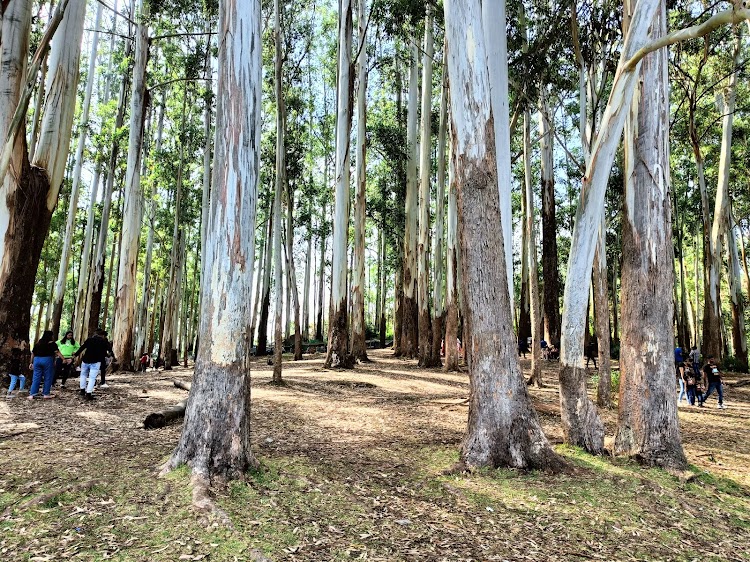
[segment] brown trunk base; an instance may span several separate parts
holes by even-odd
[[[401,334],[401,356],[406,358],[413,359],[418,357],[419,350],[418,347],[419,342],[418,335],[418,309],[416,299],[404,296],[402,306],[403,310]]]
[[[597,413],[596,408],[588,396],[586,386],[586,370],[569,365],[561,364],[560,373],[560,391],[561,411],[564,439],[567,444],[580,447],[592,454],[601,454],[604,450],[604,425]]]
[[[329,330],[329,334],[327,354],[324,366],[325,369],[337,368],[340,369],[350,369],[354,368],[356,361],[355,357],[348,352],[347,300],[345,298],[337,304],[337,308],[332,308],[332,315]]]

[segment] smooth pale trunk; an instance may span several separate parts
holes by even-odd
[[[73,321],[72,327],[76,341],[82,341],[82,328],[85,314],[86,304],[86,290],[91,269],[93,238],[94,234],[96,202],[98,196],[101,177],[101,172],[98,166],[95,171],[90,194],[90,202],[87,217],[81,259],[81,268],[79,274],[74,306]]]
[[[407,145],[405,215],[404,247],[403,258],[403,286],[401,340],[401,356],[413,358],[418,356],[418,327],[417,282],[418,204],[417,153],[417,140],[419,85],[418,64],[419,48],[413,39],[411,45],[411,60],[409,78],[409,92],[407,110]]]
[[[604,197],[611,169],[637,81],[640,62],[631,69],[626,68],[626,63],[635,52],[648,41],[648,30],[660,0],[639,0],[632,15],[612,89],[593,146],[583,183],[573,231],[563,302],[560,365],[560,390],[563,431],[566,443],[581,447],[591,453],[600,453],[604,446],[604,426],[587,394],[586,373],[583,367],[584,336],[587,323],[588,302],[595,249],[604,209]]]
[[[279,0],[274,1],[275,24],[274,36],[275,42],[275,76],[274,80],[276,104],[276,157],[275,188],[273,204],[273,216],[274,288],[276,296],[274,310],[274,332],[273,383],[282,384],[282,360],[283,350],[282,327],[282,311],[284,294],[282,281],[283,277],[282,266],[282,201],[285,185],[286,168],[285,145],[286,124],[285,119],[285,102],[282,84],[282,72],[283,58],[281,49],[280,9]]]
[[[299,293],[297,285],[296,265],[294,259],[294,217],[293,213],[294,209],[294,191],[288,188],[287,203],[287,225],[286,264],[288,273],[287,278],[288,285],[287,289],[291,296],[291,303],[293,315],[294,327],[294,361],[302,360],[302,340],[301,327],[300,304]],[[289,301],[289,295],[286,300]]]
[[[140,357],[143,353],[146,340],[146,333],[147,319],[151,289],[151,273],[153,252],[155,213],[152,211],[149,218],[149,229],[146,247],[146,255],[144,265],[144,275],[141,304],[139,309],[138,320],[136,327],[137,333],[137,338],[134,353],[134,357]]]
[[[460,358],[458,348],[459,311],[458,300],[459,269],[458,258],[458,227],[457,204],[457,184],[455,174],[455,151],[451,142],[451,149],[448,179],[449,184],[447,222],[447,261],[446,288],[446,306],[445,363],[444,367],[446,371],[458,371]]]
[[[541,366],[541,350],[542,328],[541,307],[539,298],[538,265],[536,243],[534,203],[531,172],[531,118],[528,110],[524,115],[524,179],[525,223],[527,247],[525,253],[529,275],[528,279],[532,343],[531,354],[531,382],[540,388],[543,384]]]
[[[417,250],[418,325],[419,339],[419,365],[425,367],[440,366],[439,350],[435,355],[432,348],[432,330],[429,303],[429,255],[431,177],[432,172],[431,159],[432,148],[431,135],[433,58],[434,53],[433,34],[433,18],[432,7],[428,3],[426,16],[423,55],[422,93],[421,115],[422,119],[420,146],[419,235]]]
[[[494,133],[494,142],[496,150],[497,177],[499,186],[501,222],[503,230],[505,261],[507,268],[507,279],[511,310],[514,310],[512,205],[511,173],[512,169],[511,150],[508,61],[506,27],[506,0],[482,0],[483,31],[485,42],[490,85],[490,93],[493,117],[495,122]]]
[[[663,49],[645,57],[642,64],[641,79],[632,103],[625,132],[625,191],[623,215],[622,331],[620,360],[621,372],[618,424],[614,447],[617,453],[631,456],[646,464],[678,469],[684,469],[687,463],[681,444],[675,396],[675,375],[673,355],[673,291],[674,283],[671,206],[669,191],[669,137],[668,52]],[[658,38],[666,33],[666,5],[660,2],[651,32],[652,37]]]
[[[271,250],[270,246],[272,238],[271,230],[272,221],[269,216],[268,223],[268,227],[263,226],[263,232],[260,243],[260,254],[258,258],[258,265],[256,269],[255,295],[253,301],[253,305],[250,329],[250,343],[251,347],[255,341],[256,329],[258,320],[258,316],[264,281],[264,273],[269,263]]]
[[[533,408],[519,364],[511,320],[512,316],[508,289],[500,205],[487,57],[483,38],[480,0],[445,0],[446,35],[449,47],[448,69],[450,73],[452,130],[456,160],[463,276],[470,383],[469,416],[467,432],[462,444],[461,460],[467,466],[557,469],[563,463],[549,445]],[[464,48],[467,36],[473,38],[471,49]]]
[[[310,311],[310,291],[312,268],[312,261],[313,249],[311,228],[311,224],[308,224],[307,241],[307,249],[305,267],[305,272],[303,284],[302,330],[302,340],[306,342],[309,341]]]
[[[323,328],[324,308],[323,304],[324,300],[325,272],[326,252],[326,245],[327,237],[323,234],[321,235],[320,246],[321,250],[320,257],[318,277],[318,292],[316,316],[315,341],[323,341],[323,337],[324,327]],[[322,221],[325,221],[326,213],[326,206],[323,204]]]
[[[352,340],[351,345],[352,355],[360,361],[367,360],[365,325],[365,253],[367,165],[366,142],[367,118],[366,111],[367,103],[367,41],[366,0],[358,0],[359,39],[357,69],[358,90],[357,95],[357,125],[356,156],[356,186],[354,228],[354,269],[352,279]]]
[[[351,0],[341,0],[339,19],[339,46],[336,129],[336,150],[335,169],[336,177],[332,267],[330,315],[327,353],[324,365],[327,369],[332,367],[349,368],[353,367],[353,358],[349,353],[347,311],[348,313],[347,284],[347,264],[350,200],[349,196],[350,170],[350,153],[349,146],[352,116],[351,100],[352,96],[351,69],[350,61],[352,48],[352,11]]]
[[[597,387],[597,406],[607,408],[611,406],[611,391],[610,326],[608,278],[606,255],[606,245],[604,237],[605,226],[603,221],[600,231],[595,258],[593,275],[594,279],[594,303],[596,330],[598,345],[598,363],[599,379]]]
[[[73,239],[73,231],[75,227],[75,219],[78,208],[79,192],[85,147],[89,125],[88,121],[95,77],[96,65],[99,37],[99,29],[102,17],[103,6],[98,4],[90,54],[86,88],[84,98],[81,119],[81,126],[75,158],[75,164],[63,248],[60,257],[60,265],[53,298],[53,314],[52,331],[57,334],[60,330],[60,326],[69,262]]]
[[[132,354],[133,346],[136,292],[136,274],[143,209],[143,195],[140,184],[141,164],[146,103],[146,73],[149,54],[148,19],[148,3],[144,0],[140,0],[139,9],[141,21],[137,27],[135,59],[131,97],[131,108],[129,132],[128,155],[124,193],[123,224],[117,291],[115,320],[112,339],[115,353],[123,370],[132,370],[135,368]]]
[[[210,209],[211,170],[213,138],[211,134],[212,128],[212,103],[206,98],[204,113],[204,128],[205,142],[203,150],[203,177],[201,207],[201,252],[200,256],[201,264],[205,262],[205,250],[207,235],[208,220]],[[212,86],[211,56],[207,54],[205,64],[204,75],[206,82],[206,91],[210,93]],[[201,267],[201,287],[203,283],[203,272]],[[254,335],[254,328],[251,334]]]
[[[220,0],[219,47],[216,141],[211,200],[202,289],[201,340],[180,440],[166,468],[187,464],[203,486],[213,478],[223,479],[241,476],[256,463],[250,448],[250,346],[248,328],[248,319],[253,277],[255,215],[259,174],[261,95],[261,8],[259,0]]]

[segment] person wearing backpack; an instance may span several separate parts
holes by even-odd
[[[685,383],[685,389],[687,396],[687,401],[691,406],[695,406],[695,404],[697,393],[697,378],[694,370],[694,366],[691,359],[689,357],[685,363],[683,375]]]
[[[718,408],[722,409],[726,408],[723,402],[723,387],[721,374],[713,356],[709,356],[706,364],[703,369],[704,376],[706,381],[707,389],[706,393],[699,397],[699,406],[703,407],[705,402],[715,389],[718,395]]]

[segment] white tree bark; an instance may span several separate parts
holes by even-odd
[[[219,75],[215,156],[210,222],[208,230],[201,317],[201,342],[180,440],[166,469],[187,463],[204,486],[211,477],[239,477],[255,463],[250,447],[250,346],[247,321],[250,310],[255,244],[254,232],[259,170],[262,69],[261,8],[259,0],[221,0],[219,10]]]
[[[275,24],[275,65],[276,129],[276,157],[275,188],[273,204],[273,235],[275,302],[274,313],[274,345],[273,382],[280,385],[282,381],[282,358],[283,350],[282,327],[283,288],[282,255],[282,198],[284,193],[286,170],[285,139],[286,128],[285,115],[285,103],[282,82],[283,76],[282,72],[283,58],[281,50],[281,38],[280,9],[279,0],[274,0]]]
[[[351,367],[353,363],[349,351],[347,316],[348,309],[347,290],[347,267],[349,214],[350,208],[349,194],[350,164],[350,136],[352,116],[351,99],[352,80],[350,63],[352,47],[352,11],[351,0],[341,0],[339,18],[339,47],[336,126],[336,181],[333,244],[332,277],[332,285],[327,356],[325,362],[325,367]]]
[[[96,79],[95,75],[99,37],[98,30],[101,24],[103,6],[99,4],[97,9],[88,67],[87,81],[82,110],[81,121],[81,126],[75,158],[71,193],[62,252],[60,256],[59,272],[55,286],[53,300],[53,316],[52,329],[55,334],[59,333],[71,249],[75,224],[75,219],[78,207],[79,190],[84,156],[84,152],[89,126],[88,122],[93,88]]]
[[[420,160],[419,219],[419,236],[417,250],[418,273],[417,277],[418,299],[419,365],[426,367],[436,366],[435,358],[432,350],[431,321],[429,306],[429,261],[430,209],[431,181],[432,168],[431,163],[432,146],[431,137],[433,58],[434,54],[433,27],[434,23],[432,6],[427,4],[426,9],[425,32],[423,51],[423,65],[422,84]],[[441,361],[437,354],[437,365]]]
[[[366,146],[367,118],[366,112],[367,102],[367,66],[368,62],[367,47],[367,0],[358,0],[359,39],[357,69],[358,88],[357,93],[357,129],[356,152],[356,187],[354,229],[354,269],[352,279],[352,340],[351,344],[352,354],[359,360],[367,360],[365,325],[365,246],[366,224],[367,150]]]
[[[131,108],[129,134],[128,156],[124,194],[123,224],[117,292],[115,321],[112,339],[115,353],[123,370],[133,370],[134,366],[132,352],[133,346],[136,292],[136,274],[143,207],[143,195],[140,184],[141,163],[146,103],[146,74],[149,52],[148,22],[149,12],[149,3],[145,0],[139,0],[139,9],[140,19],[137,29],[135,60],[131,96]]]
[[[634,10],[608,102],[592,148],[591,158],[584,179],[572,237],[564,295],[560,363],[561,410],[564,434],[567,443],[580,446],[592,453],[599,453],[603,449],[604,428],[593,404],[587,396],[585,374],[583,367],[584,336],[593,262],[604,205],[605,190],[637,79],[640,63],[633,68],[627,68],[628,59],[648,41],[648,31],[660,0],[639,0]]]
[[[512,205],[511,173],[512,169],[511,154],[509,94],[508,61],[506,27],[506,0],[482,0],[483,29],[489,74],[492,111],[495,124],[494,140],[496,151],[498,185],[500,190],[500,208],[504,242],[505,261],[507,265],[507,277],[510,299],[511,310],[514,310],[513,259]]]
[[[440,352],[446,308],[444,301],[444,284],[445,266],[444,251],[445,227],[446,167],[448,86],[447,57],[447,47],[444,43],[443,54],[442,77],[437,157],[437,193],[435,223],[435,235],[433,241],[434,278],[433,283],[433,313],[432,326],[433,332],[432,351],[436,366],[440,362]]]

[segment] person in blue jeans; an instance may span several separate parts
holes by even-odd
[[[8,399],[12,398],[17,384],[20,382],[18,392],[24,391],[26,378],[22,373],[21,364],[21,349],[17,348],[12,348],[11,353],[11,358],[9,368],[9,377],[11,379],[7,395]]]
[[[699,397],[699,406],[703,407],[705,402],[715,389],[718,395],[718,408],[723,409],[725,408],[723,401],[723,388],[721,376],[713,356],[709,356],[706,364],[703,369],[703,371],[707,385],[707,392]]]
[[[63,358],[60,353],[52,331],[46,329],[33,349],[29,368],[33,370],[33,375],[29,398],[27,399],[32,400],[36,398],[39,392],[39,388],[43,381],[42,397],[46,399],[55,397],[50,392],[54,380],[55,370],[55,357]]]

